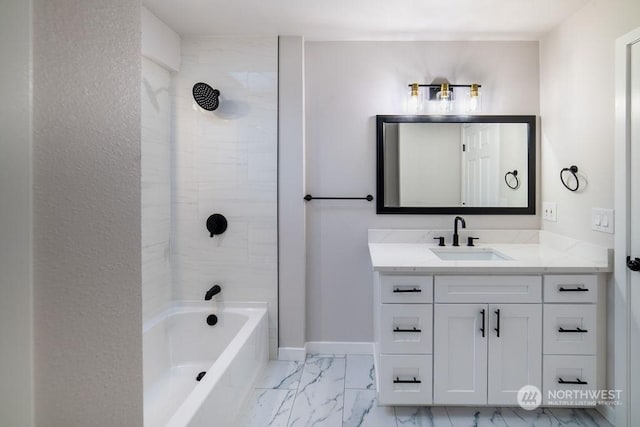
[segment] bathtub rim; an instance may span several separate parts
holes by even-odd
[[[198,301],[174,301],[166,309],[150,319],[143,326],[143,335],[164,320],[174,315],[216,311],[225,311],[245,315],[249,318],[229,343],[198,384],[186,397],[167,422],[166,427],[180,427],[188,425],[212,390],[229,367],[235,356],[246,342],[261,321],[268,321],[268,302],[244,302],[226,301],[222,302]]]

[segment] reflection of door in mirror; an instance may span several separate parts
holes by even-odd
[[[463,125],[462,132],[463,147],[462,162],[462,205],[467,206],[479,207],[486,206],[500,206],[498,194],[500,162],[500,139],[499,130],[496,125],[481,123],[471,123]]]

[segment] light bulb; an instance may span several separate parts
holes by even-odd
[[[409,91],[406,103],[406,112],[410,114],[417,114],[423,112],[423,96],[422,92],[419,87],[418,83],[413,83],[411,86],[411,90]]]
[[[468,109],[467,107],[468,112],[473,113],[479,112],[482,110],[481,95],[478,84],[472,84],[470,89],[469,98]]]
[[[439,112],[443,113],[447,113],[452,111],[453,91],[449,89],[449,84],[443,83],[441,85],[441,89],[436,96],[438,107]]]

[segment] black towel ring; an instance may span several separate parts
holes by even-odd
[[[563,168],[560,173],[560,177],[561,181],[564,186],[564,187],[573,192],[577,191],[579,188],[580,183],[577,174],[578,170],[578,166],[573,165],[568,168]],[[570,187],[567,183],[568,182],[565,182],[563,174],[565,172],[570,172],[573,176],[576,182],[575,187],[575,188]]]
[[[504,179],[507,186],[512,189],[518,189],[520,184],[519,179],[517,176],[518,175],[518,171],[516,170],[512,170],[514,171],[509,171],[505,174]],[[515,185],[511,185],[509,181],[508,180],[508,175],[512,175],[515,180]]]

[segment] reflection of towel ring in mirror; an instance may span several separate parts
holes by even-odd
[[[577,174],[578,170],[578,166],[573,165],[568,168],[563,168],[560,173],[560,178],[563,185],[569,190],[573,192],[577,191],[579,188],[580,183]],[[565,172],[570,172],[573,176],[576,182],[575,187],[575,188],[570,187],[567,183],[568,182],[565,182],[563,174]]]
[[[517,177],[518,173],[517,169],[506,173],[504,177],[505,182],[508,187],[512,189],[518,189],[520,185],[519,178]],[[508,177],[510,174],[515,180],[515,185],[513,185],[509,182]]]

